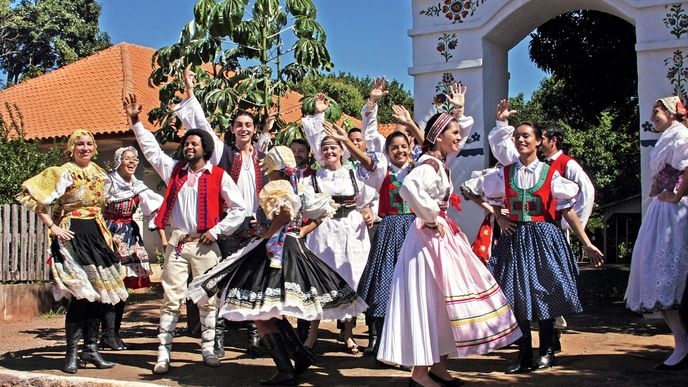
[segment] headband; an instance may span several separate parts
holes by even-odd
[[[434,144],[437,138],[447,126],[451,121],[456,118],[449,113],[443,112],[435,121],[432,126],[427,132],[425,136],[425,140],[429,141],[430,143]]]

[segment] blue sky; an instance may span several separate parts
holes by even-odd
[[[334,72],[345,71],[358,76],[383,76],[400,81],[407,90],[411,90],[413,79],[408,74],[412,56],[411,40],[406,33],[412,27],[412,17],[410,9],[411,0],[314,0],[318,11],[317,20],[323,25],[328,37],[327,46],[335,66]],[[172,44],[177,41],[182,27],[193,18],[193,7],[196,0],[102,0],[101,30],[109,33],[113,43],[127,42],[157,48]],[[510,95],[514,96],[521,92],[529,96],[545,74],[537,69],[528,58],[526,39],[509,52],[509,70],[512,75],[510,82]]]

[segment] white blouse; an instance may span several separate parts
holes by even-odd
[[[453,189],[452,183],[443,166],[443,162],[427,154],[423,154],[419,159],[416,167],[412,169],[404,179],[399,192],[404,201],[408,202],[415,215],[427,223],[432,223],[436,222],[440,212],[439,202],[444,200]],[[437,173],[433,166],[422,163],[429,159],[434,160],[438,163],[440,167]]]
[[[333,196],[341,196],[354,195],[354,188],[351,179],[350,168],[342,167],[334,171],[324,168],[319,169],[315,174],[320,192]],[[358,193],[355,198],[356,202],[356,208],[359,209],[371,206],[375,196],[376,190],[364,181],[364,180],[355,170],[353,175],[358,187]],[[370,173],[371,180],[380,181],[384,179],[384,175],[380,176],[381,171],[386,172],[386,168],[376,168],[376,170]],[[303,180],[305,184],[311,184],[310,177]]]
[[[578,185],[570,180],[563,178],[556,170],[553,174],[550,187],[552,194],[556,201],[556,210],[560,210],[572,207],[575,202],[575,197],[579,190]],[[483,191],[488,203],[496,206],[505,207],[505,187],[504,166],[497,170],[484,176]],[[533,187],[538,182],[543,171],[543,167],[548,165],[538,160],[536,160],[527,166],[523,165],[520,161],[512,164],[512,168],[516,168],[516,181],[520,189],[527,189]]]
[[[682,171],[688,167],[688,128],[675,120],[670,127],[663,132],[651,152],[650,165],[653,177],[664,169],[665,164],[669,164],[677,170]]]

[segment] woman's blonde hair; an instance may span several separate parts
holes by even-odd
[[[95,139],[93,135],[90,131],[83,129],[76,129],[70,136],[67,142],[66,148],[64,152],[65,156],[69,159],[72,159],[74,151],[75,145],[79,138],[85,135],[89,136],[93,140],[94,148],[94,157],[98,155],[97,149],[97,145]]]

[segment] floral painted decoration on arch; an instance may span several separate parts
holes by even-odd
[[[438,38],[437,50],[444,58],[446,63],[454,56],[449,52],[454,50],[458,45],[458,40],[455,33],[450,34],[445,33]]]
[[[442,14],[453,23],[461,23],[469,16],[473,16],[479,6],[483,4],[486,0],[444,0],[444,1],[420,11],[419,14],[431,17],[437,17]]]
[[[666,15],[663,19],[665,26],[670,29],[670,33],[679,40],[684,33],[688,34],[688,14],[686,14],[681,4],[675,4],[670,6],[667,6],[668,10]]]

